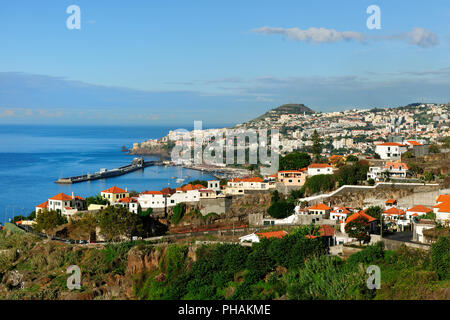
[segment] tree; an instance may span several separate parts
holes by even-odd
[[[314,156],[315,159],[318,160],[322,151],[322,146],[320,137],[316,130],[314,130],[314,132],[312,136],[312,141],[313,145],[312,148],[312,152]]]
[[[268,212],[270,216],[280,219],[285,218],[293,214],[294,210],[294,205],[284,200],[280,200],[280,201],[274,203],[268,208]]]
[[[117,206],[109,206],[99,212],[98,217],[98,222],[101,230],[101,234],[105,237],[107,241],[116,241],[120,239],[125,236],[131,239],[135,235],[139,234],[142,230],[142,222],[137,214],[132,213],[128,211],[125,207]]]
[[[71,238],[90,240],[92,235],[96,233],[96,227],[98,226],[97,215],[90,213],[84,213],[80,219],[74,220],[76,219],[71,219],[68,228]]]
[[[276,190],[275,189],[272,193],[271,200],[271,204],[273,204],[279,201],[281,200],[279,199],[281,199],[278,191]]]
[[[19,221],[27,219],[23,216],[21,215],[17,215],[19,216],[15,216],[13,217],[11,222],[14,223],[18,222]]]
[[[321,192],[326,192],[330,191],[334,188],[335,184],[335,179],[334,175],[330,175],[320,174],[319,175],[315,175],[307,179],[304,186],[305,187],[305,191],[309,194],[313,194]]]
[[[59,212],[52,210],[42,209],[44,210],[40,211],[36,218],[36,224],[34,227],[35,230],[39,232],[44,231],[47,233],[51,232],[52,230],[53,229],[60,225],[67,223],[67,219]]]
[[[362,241],[367,241],[370,239],[369,232],[369,224],[366,219],[362,217],[358,217],[345,225],[345,230],[348,235],[353,238],[356,238],[359,242],[361,246]]]
[[[424,177],[425,181],[430,181],[434,180],[434,174],[432,172],[428,171],[426,173],[425,171]]]
[[[310,164],[311,164],[311,158],[307,153],[303,152],[291,152],[286,155],[280,159],[280,170],[295,170],[306,167]]]
[[[360,159],[356,156],[354,155],[349,155],[348,157],[347,155],[346,162],[356,162]]]
[[[440,153],[440,149],[439,149],[438,145],[434,144],[431,144],[429,147],[429,152],[435,154]]]
[[[86,199],[86,203],[87,207],[92,204],[105,205],[109,204],[109,202],[108,200],[104,198],[99,195],[98,195],[94,197],[87,197]]]
[[[371,206],[364,212],[367,214],[376,219],[380,221],[382,216],[382,213],[383,209],[379,206]]]

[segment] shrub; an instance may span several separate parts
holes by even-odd
[[[174,224],[178,224],[181,220],[185,212],[185,203],[178,203],[173,209],[173,214],[171,218],[171,220]]]
[[[438,275],[440,279],[444,280],[450,278],[450,238],[446,237],[440,237],[431,247],[432,266]]]
[[[369,264],[384,258],[384,246],[383,242],[380,241],[375,244],[367,246],[366,248],[361,251],[358,252],[353,254],[347,259],[346,263],[351,264],[355,264],[360,263]]]

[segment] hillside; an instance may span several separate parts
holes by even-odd
[[[285,114],[302,114],[306,113],[309,114],[314,113],[316,112],[303,104],[285,104],[273,109],[272,109],[260,116],[248,122],[258,121],[267,117],[278,117]]]
[[[66,300],[106,300],[145,299],[156,300],[255,299],[287,299],[304,300],[319,299],[323,300],[386,299],[400,300],[411,299],[450,299],[448,272],[437,267],[446,264],[445,257],[441,252],[448,246],[448,239],[443,239],[436,250],[425,251],[410,249],[404,246],[395,251],[384,251],[381,242],[347,257],[327,256],[323,242],[318,238],[310,239],[304,236],[318,231],[304,225],[283,238],[263,241],[250,247],[237,244],[213,244],[205,245],[188,243],[182,244],[150,244],[142,242],[128,242],[105,245],[70,245],[39,239],[33,235],[0,231],[0,300]],[[381,290],[369,291],[366,285],[367,278],[366,267],[373,264],[378,265],[383,269]],[[67,287],[68,276],[66,272],[68,265],[78,265],[81,270],[81,289],[70,291]]]

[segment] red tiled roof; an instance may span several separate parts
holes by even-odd
[[[137,202],[137,199],[132,197],[126,197],[124,198],[119,200],[120,203],[128,203]]]
[[[48,206],[48,201],[47,201],[43,203],[36,206],[36,207],[41,208],[47,208]]]
[[[331,213],[338,213],[347,214],[351,213],[347,208],[343,207],[337,207],[336,209],[331,211]],[[338,210],[342,210],[342,212],[338,212]]]
[[[450,213],[450,202],[446,202],[441,204],[437,206],[434,207],[438,207],[438,212],[441,212]]]
[[[369,222],[375,221],[376,219],[369,215],[365,213],[365,210],[364,210],[353,214],[347,218],[345,222],[348,223],[360,217],[365,219]]]
[[[314,206],[308,208],[308,210],[331,210],[331,208],[326,205],[322,203],[321,203],[319,204],[318,204]]]
[[[158,195],[162,195],[164,194],[160,191],[145,191],[140,194],[149,194]]]
[[[421,205],[417,205],[407,210],[406,212],[420,212],[425,213],[432,212],[433,210],[425,206]]]
[[[65,201],[72,200],[72,197],[67,195],[63,193],[59,193],[59,194],[49,199],[50,200]]]
[[[127,191],[122,189],[115,186],[112,187],[101,192],[106,193],[110,193],[114,194],[121,193],[127,193]]]
[[[408,167],[405,163],[393,162],[387,162],[385,166],[385,168],[388,168],[392,166],[394,170],[395,169],[406,169],[407,171]]]
[[[385,203],[388,204],[392,204],[396,202],[396,200],[394,199],[388,199],[388,201],[387,199]]]
[[[282,231],[265,232],[261,233],[255,233],[261,238],[265,238],[269,239],[270,238],[280,238],[280,239],[287,235],[287,232],[282,230]]]
[[[317,236],[311,235],[307,235],[304,237],[310,238],[308,239],[313,239],[317,238]]]
[[[436,202],[450,202],[450,194],[442,194],[438,196],[436,200]]]
[[[319,232],[320,236],[334,236],[335,232],[335,229],[332,227],[328,225],[323,225],[319,228]]]
[[[176,188],[176,191],[183,191],[183,192],[202,189],[206,188],[202,185],[198,184],[196,185],[188,184],[184,186]]]
[[[175,193],[176,191],[177,190],[167,187],[161,190],[161,191],[163,194],[170,195]]]
[[[316,163],[315,164],[311,164],[307,167],[310,168],[326,168],[330,167],[330,168],[332,167],[328,164]]]
[[[384,211],[383,213],[390,215],[403,215],[405,212],[403,210],[393,207],[391,208],[390,208]]]
[[[414,140],[409,140],[407,141],[410,145],[417,146],[421,146],[422,144]]]

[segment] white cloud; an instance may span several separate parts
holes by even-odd
[[[352,41],[362,42],[365,38],[363,34],[358,32],[350,31],[345,31],[341,32],[333,29],[319,28],[315,28],[313,27],[306,30],[302,30],[298,28],[279,28],[266,26],[261,28],[253,29],[252,32],[264,34],[279,34],[287,36],[291,40],[307,42],[310,41],[317,43],[326,43],[342,41],[346,40],[347,41],[354,40]]]
[[[314,27],[304,30],[297,28],[282,28],[265,26],[265,27],[253,29],[252,32],[267,35],[276,34],[285,36],[289,39],[295,41],[321,43],[332,43],[342,41],[354,41],[359,43],[372,40],[375,41],[383,40],[406,41],[413,45],[426,48],[435,46],[439,44],[438,36],[431,31],[418,27],[413,28],[410,32],[379,36],[367,36],[363,33],[352,31],[345,31],[341,32],[333,29],[321,28],[314,28]]]
[[[426,30],[422,28],[416,27],[409,33],[408,34],[409,40],[410,38],[410,43],[421,47],[430,47],[438,45],[439,41],[437,35],[430,31]]]

